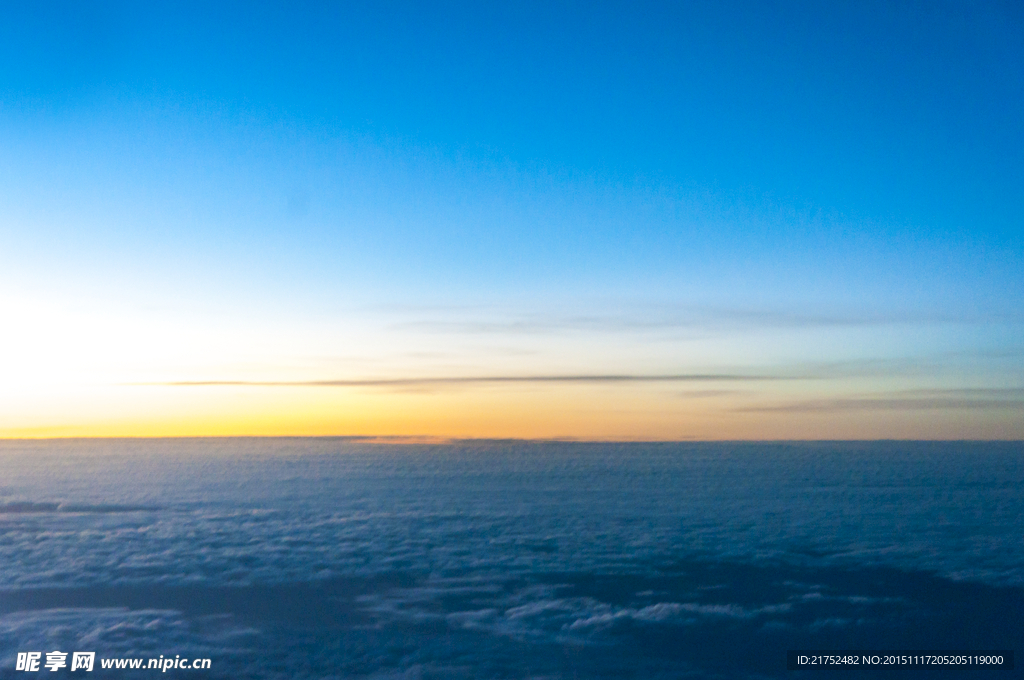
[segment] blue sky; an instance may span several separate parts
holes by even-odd
[[[537,429],[509,422],[477,427],[451,420],[460,406],[432,393],[414,408],[373,393],[377,411],[431,413],[392,428],[397,433],[630,437],[819,436],[829,428],[775,417],[741,425],[742,413],[787,413],[814,403],[893,420],[879,430],[853,418],[840,436],[929,436],[935,420],[963,423],[940,436],[1024,436],[1021,428],[1024,276],[1024,10],[1014,3],[713,3],[654,4],[257,4],[44,3],[4,9],[0,31],[0,276],[12,325],[24,330],[4,348],[16,376],[4,403],[31,403],[0,424],[3,432],[203,432],[180,389],[142,398],[125,385],[189,381],[280,381],[554,375],[726,374],[817,377],[798,388],[761,384],[744,400],[694,407],[659,393],[609,395],[582,417],[575,397],[547,385],[543,396],[493,396],[495,411],[536,398],[566,418]],[[321,413],[282,423],[273,433],[387,433],[387,421],[331,420],[353,404],[310,403],[251,387],[260,413]],[[117,416],[125,402],[150,404],[128,420],[163,423],[139,430]],[[227,396],[206,390],[204,413],[217,414]],[[613,429],[592,433],[602,413],[624,414]],[[88,328],[95,345],[75,344],[75,328]],[[872,380],[848,383],[851,361]],[[918,399],[911,409],[883,409],[895,399]]]

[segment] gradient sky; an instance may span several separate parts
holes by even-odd
[[[609,3],[123,3],[77,2],[10,3],[0,10],[0,436],[323,434],[655,439],[788,438],[1024,438],[1024,10],[1020,3],[761,2]]]

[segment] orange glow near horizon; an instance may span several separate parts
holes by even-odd
[[[975,362],[973,384],[965,385],[957,366],[943,367],[941,354],[927,374],[913,360],[861,358],[892,355],[943,337],[928,328],[893,332],[885,327],[751,328],[684,337],[648,330],[517,331],[515,324],[495,324],[496,332],[465,331],[462,323],[437,323],[437,330],[425,330],[402,314],[350,314],[344,323],[305,324],[242,315],[237,317],[90,307],[81,301],[38,301],[0,296],[0,313],[21,331],[0,336],[0,438],[250,436],[335,436],[618,440],[899,439],[1024,439],[1024,400],[1009,371]]]
[[[923,408],[899,412],[876,409],[786,411],[750,405],[770,403],[764,397],[694,390],[690,394],[670,386],[628,385],[611,386],[499,387],[488,386],[446,390],[386,390],[321,387],[110,387],[100,400],[94,393],[87,409],[73,398],[61,409],[59,399],[50,399],[48,413],[12,413],[0,419],[0,438],[254,436],[334,436],[615,440],[900,439],[1014,439],[1023,437],[1013,409],[967,418],[951,409]]]

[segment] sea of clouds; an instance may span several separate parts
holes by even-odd
[[[785,648],[823,645],[931,648],[1021,642],[1011,625],[1024,613],[1024,451],[1020,444],[935,443],[799,444],[611,444],[491,442],[400,444],[337,439],[4,442],[0,452],[0,676],[11,671],[17,651],[96,651],[99,656],[186,655],[212,658],[210,677],[768,677],[785,675]]]

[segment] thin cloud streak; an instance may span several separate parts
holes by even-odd
[[[1020,323],[1022,318],[1004,315],[973,315],[912,312],[883,314],[857,313],[838,314],[789,311],[703,307],[654,307],[646,309],[588,315],[548,313],[514,313],[497,309],[413,308],[408,312],[429,315],[423,318],[389,324],[390,330],[461,334],[540,334],[556,332],[673,332],[686,331],[698,333],[744,331],[754,328],[823,328],[907,325],[918,326],[987,323]]]
[[[461,376],[414,378],[397,378],[285,381],[206,380],[188,381],[175,381],[152,383],[132,383],[136,385],[190,387],[244,386],[259,387],[405,387],[486,384],[576,383],[683,382],[729,382],[790,380],[795,378],[760,375],[709,374],[585,374],[581,375],[487,376]]]
[[[743,407],[734,410],[738,412],[777,413],[800,413],[880,410],[947,410],[961,409],[984,410],[1024,410],[1024,388],[967,388],[969,389],[917,390],[899,392],[888,395],[812,400],[780,405]]]

